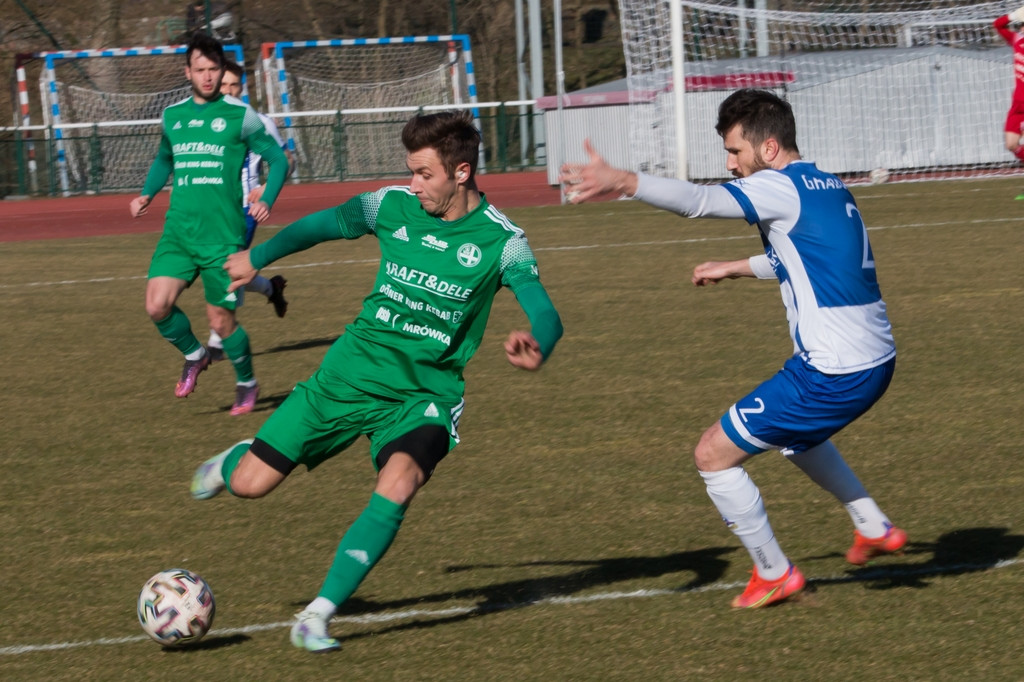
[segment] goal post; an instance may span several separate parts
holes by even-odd
[[[1013,53],[992,26],[993,19],[1016,6],[1005,1],[917,10],[895,9],[924,3],[890,3],[894,10],[868,12],[767,10],[763,0],[722,2],[690,0],[619,0],[629,96],[630,144],[633,168],[658,175],[703,180],[727,179],[720,139],[713,133],[718,104],[736,87],[755,86],[772,90],[792,104],[798,123],[798,143],[802,155],[832,172],[855,179],[866,178],[874,169],[887,169],[895,179],[1004,175],[1017,172],[1017,161],[1004,149],[1002,129],[1013,86]]]
[[[186,45],[43,52],[36,55],[45,61],[39,78],[45,124],[53,129],[59,186],[64,194],[87,190],[102,185],[106,189],[133,189],[141,186],[154,156],[160,133],[159,121],[164,108],[189,96],[192,89],[184,74]],[[225,54],[244,67],[243,51],[239,45],[224,45]],[[102,179],[89,176],[101,173]]]
[[[479,129],[477,90],[469,35],[444,35],[293,41],[262,44],[259,79],[270,112],[283,118],[282,131],[299,164],[296,176],[308,179],[335,179],[402,174],[406,173],[399,135],[406,118],[394,118],[381,123],[379,110],[398,107],[470,107]],[[479,170],[483,171],[483,148],[481,144]]]

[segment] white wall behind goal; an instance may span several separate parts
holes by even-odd
[[[830,64],[828,54],[791,55],[787,57],[751,58],[687,64],[686,77],[787,72],[792,78],[784,87],[770,87],[793,105],[802,156],[830,173],[865,174],[876,168],[931,173],[958,169],[1013,168],[1013,157],[1004,149],[1002,128],[1013,87],[1013,68],[1011,51],[928,48],[863,50],[854,60],[847,51]],[[615,165],[636,170],[638,165],[630,156],[630,125],[628,95],[622,80],[620,92],[569,94],[559,115],[554,97],[541,100],[548,129],[548,180],[557,183],[557,170],[563,161],[585,162],[581,141],[586,136]],[[695,180],[728,180],[721,140],[714,130],[718,105],[732,90],[704,90],[685,93],[688,177]],[[672,92],[661,92],[648,103],[632,106],[671,107]],[[560,115],[567,121],[564,142],[561,136]]]

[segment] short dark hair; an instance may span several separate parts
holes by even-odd
[[[475,174],[481,139],[481,135],[475,126],[471,112],[466,110],[416,115],[405,124],[401,135],[402,143],[410,154],[430,147],[436,151],[449,177],[453,177],[456,167],[464,162],[470,164],[471,174]]]
[[[769,138],[775,138],[782,149],[799,153],[796,141],[796,123],[790,104],[770,91],[754,89],[742,89],[733,93],[720,104],[716,129],[719,135],[723,137],[736,125],[741,125],[744,139],[757,146]]]
[[[191,67],[191,56],[195,51],[199,51],[203,56],[224,68],[226,60],[222,44],[216,39],[202,32],[196,32],[190,39],[185,55],[186,65]]]
[[[223,66],[225,71],[234,75],[241,81],[243,80],[243,68],[236,62],[230,58],[226,58]]]

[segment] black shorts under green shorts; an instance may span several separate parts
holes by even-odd
[[[165,232],[161,237],[153,254],[148,274],[149,278],[164,276],[186,281],[190,285],[201,275],[204,291],[204,298],[209,304],[231,310],[235,309],[239,304],[239,294],[235,292],[228,293],[228,286],[231,282],[230,277],[223,267],[228,255],[237,251],[239,246],[231,244],[187,244],[173,234]]]
[[[362,434],[370,439],[370,453],[375,469],[377,454],[383,446],[419,427],[427,425],[441,425],[449,433],[449,451],[459,443],[457,428],[464,401],[447,402],[424,396],[412,396],[407,402],[368,394],[335,380],[326,390],[321,384],[322,371],[318,370],[309,380],[299,383],[288,397],[271,415],[255,435],[292,461],[312,469],[352,445]]]

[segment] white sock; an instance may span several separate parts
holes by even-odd
[[[758,575],[767,581],[781,578],[789,568],[790,563],[774,536],[759,490],[742,467],[733,467],[722,471],[709,472],[699,471],[706,485],[709,496],[729,528],[740,540],[749,553],[757,569]]]
[[[250,283],[246,284],[244,288],[247,291],[259,293],[269,298],[273,292],[273,287],[270,280],[258,274]]]
[[[208,342],[206,346],[210,348],[214,348],[223,349],[223,340],[215,331],[211,329]]]
[[[239,386],[243,386],[249,388],[257,385],[258,381],[254,378],[254,379],[248,381],[242,382],[235,382]]]
[[[869,497],[865,497],[850,502],[844,505],[859,532],[866,538],[879,538],[884,536],[892,526],[891,522],[881,510],[873,499]]]
[[[875,538],[883,536],[887,531],[889,520],[870,496],[861,482],[842,457],[831,441],[827,441],[804,452],[787,455],[788,459],[797,466],[820,487],[830,493],[845,506],[856,528],[864,537]]]
[[[315,613],[327,621],[331,619],[336,611],[337,606],[327,598],[318,596],[303,610]]]
[[[192,352],[185,355],[186,360],[193,361],[199,360],[206,355],[206,349],[202,346],[197,350]]]

